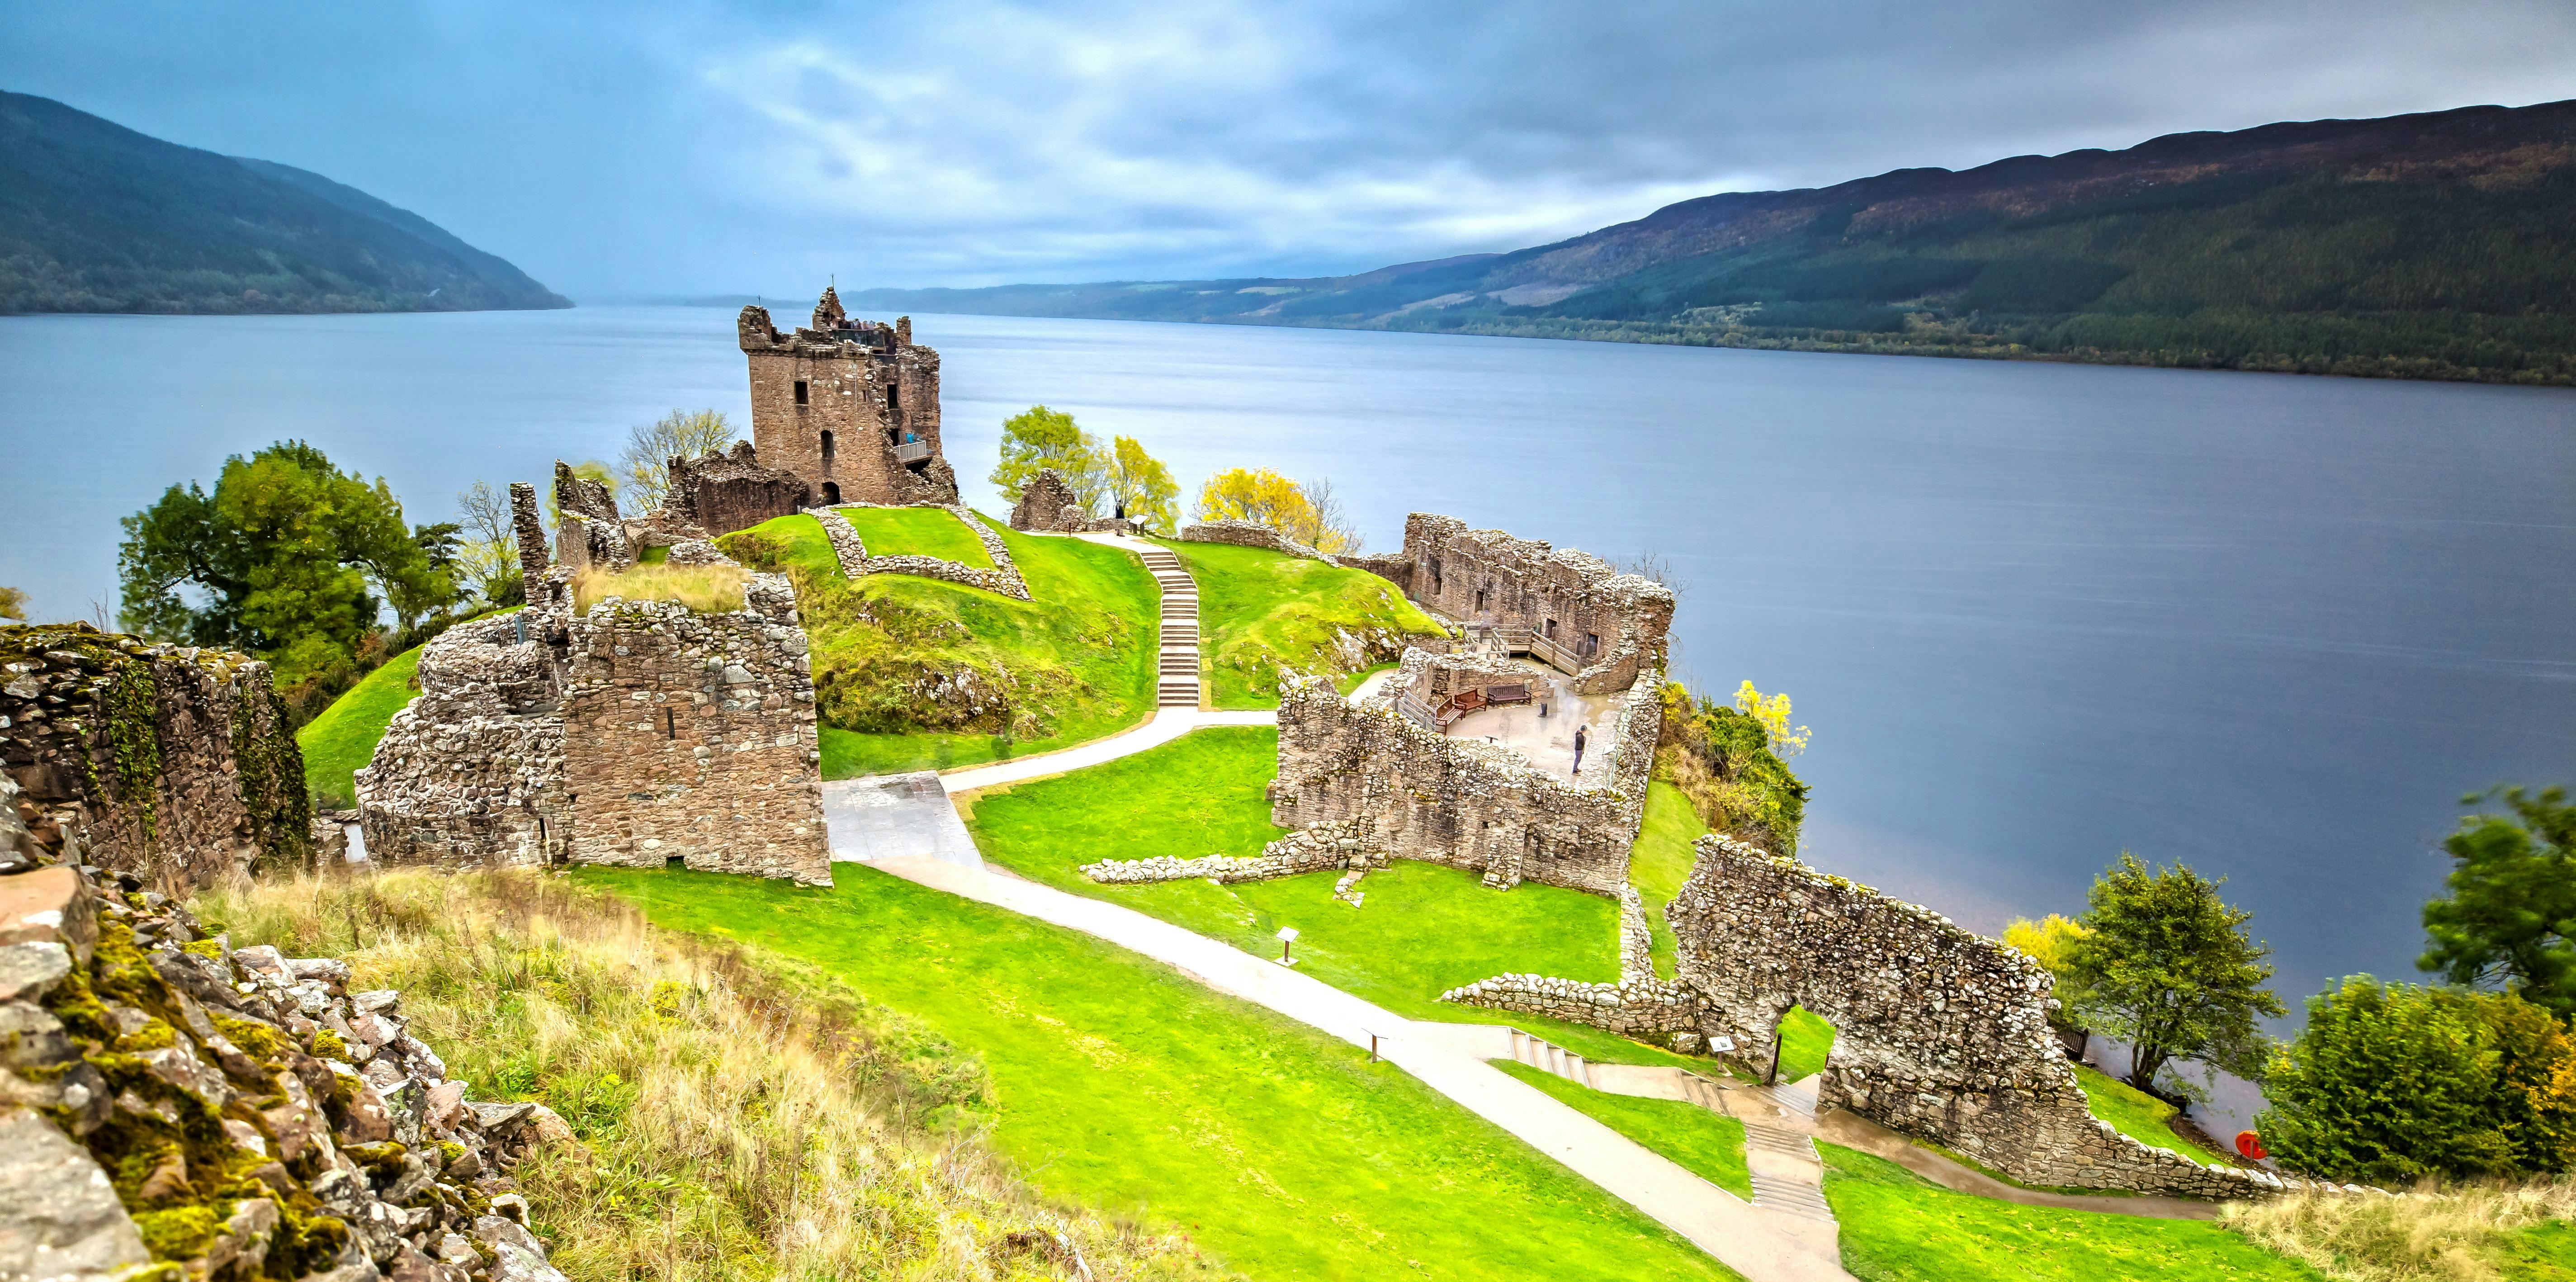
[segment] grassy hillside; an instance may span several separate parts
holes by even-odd
[[[815,969],[983,1060],[994,1100],[989,1139],[1043,1193],[1180,1231],[1226,1266],[1268,1279],[1412,1278],[1715,1279],[1733,1275],[1670,1232],[1366,1052],[1252,1005],[1217,995],[1182,973],[1081,934],[843,863],[830,890],[717,874],[582,868],[572,876],[640,906],[657,925],[754,945]]]
[[[854,584],[842,572],[818,523],[800,513],[719,539],[727,553],[757,568],[782,570],[794,580],[812,653],[826,778],[961,765],[1058,747],[1117,731],[1151,714],[1158,597],[1153,582],[1133,555],[1095,543],[1001,533],[1035,600],[1025,603],[962,585],[904,575],[871,575]],[[880,533],[931,541],[935,525],[885,525]],[[952,515],[921,513],[956,528]],[[953,538],[975,542],[961,526]]]
[[[2019,358],[2576,385],[2576,195],[2576,101],[2165,136],[2126,150],[2010,158],[1964,172],[1912,168],[1814,190],[1712,194],[1554,245],[1391,267],[1353,277],[1003,287],[970,291],[861,291],[853,304],[953,311],[1327,326],[1812,350]]]
[[[1180,556],[1199,587],[1203,661],[1218,709],[1276,707],[1278,666],[1341,676],[1360,672],[1401,655],[1404,635],[1439,635],[1439,626],[1384,579],[1369,573],[1263,549],[1222,544],[1157,540]]]
[[[297,740],[305,761],[307,782],[318,803],[327,808],[344,808],[354,804],[353,771],[366,767],[395,714],[417,694],[413,684],[421,653],[417,646],[378,667],[297,732]]]
[[[499,257],[476,249],[420,217],[324,177],[270,162],[234,158],[153,139],[49,99],[0,92],[0,312],[262,313],[560,308],[572,306]]]
[[[1249,727],[1201,729],[1160,748],[1101,765],[976,796],[967,820],[986,859],[1032,880],[1130,907],[1262,956],[1277,956],[1279,926],[1297,927],[1299,970],[1410,1018],[1517,1025],[1599,1061],[1639,1063],[1685,1063],[1664,1051],[1581,1025],[1441,1003],[1445,990],[1507,972],[1538,972],[1582,981],[1617,980],[1616,905],[1604,898],[1532,883],[1497,893],[1463,870],[1410,861],[1368,874],[1356,887],[1365,897],[1357,909],[1332,896],[1338,871],[1220,886],[1201,880],[1114,887],[1089,882],[1076,869],[1103,858],[1195,857],[1209,854],[1252,855],[1284,832],[1271,824],[1263,789],[1275,773],[1276,730]]]
[[[872,556],[917,555],[934,557],[980,568],[991,568],[994,563],[980,539],[952,513],[938,508],[900,507],[854,507],[840,509],[841,515],[852,525]]]

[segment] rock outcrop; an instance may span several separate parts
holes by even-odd
[[[571,1129],[540,1104],[471,1102],[435,1051],[410,1033],[396,991],[352,992],[346,962],[283,957],[272,947],[232,948],[134,876],[56,865],[0,879],[0,1278],[90,1282],[274,1277],[320,1282],[559,1282],[507,1172],[538,1144],[572,1141]]]

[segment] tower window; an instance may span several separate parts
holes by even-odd
[[[801,406],[809,404],[810,397],[808,381],[804,380],[797,380],[794,384],[794,403]]]
[[[820,444],[822,468],[827,475],[832,471],[835,450],[833,431],[825,430],[820,435]]]
[[[900,409],[899,384],[889,384],[885,389],[885,404],[890,409]]]

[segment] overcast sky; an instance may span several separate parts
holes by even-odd
[[[827,271],[846,284],[916,285],[1342,272],[1420,258],[1545,243],[1709,191],[1819,185],[1907,166],[1964,167],[2011,155],[2130,145],[2160,133],[2576,97],[2576,4],[2565,0],[2171,0],[2152,6],[2033,0],[1656,4],[1476,3],[1248,5],[1219,0],[1099,0],[1079,6],[878,2],[581,4],[499,0],[325,4],[13,2],[0,29],[0,87],[49,96],[169,141],[304,166],[414,210],[578,299],[744,291],[801,297]]]

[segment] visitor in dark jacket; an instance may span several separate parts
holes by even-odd
[[[1588,726],[1578,728],[1573,740],[1574,758],[1573,767],[1570,773],[1579,774],[1580,767],[1587,737]]]

